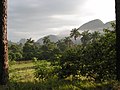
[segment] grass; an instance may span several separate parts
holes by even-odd
[[[34,71],[34,66],[33,62],[17,62],[15,64],[11,65],[10,66],[10,70],[9,68],[10,74],[9,72],[10,79],[11,81],[18,82],[33,82],[34,80],[34,73],[35,69]]]
[[[21,69],[29,67],[29,68],[34,66],[33,62],[32,61],[30,62],[31,61],[25,62],[26,61],[23,61],[19,62],[13,62],[15,63],[10,65],[10,70],[15,69]]]
[[[29,62],[14,62],[14,64],[10,64],[10,73],[9,71],[10,80],[9,84],[6,86],[0,86],[0,90],[120,90],[120,85],[119,83],[114,81],[110,82],[106,82],[96,83],[91,81],[85,80],[75,80],[71,81],[67,80],[60,80],[53,78],[49,78],[48,80],[44,81],[39,80],[34,77],[34,73],[35,71],[33,62],[27,61]]]

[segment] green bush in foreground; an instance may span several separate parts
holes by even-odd
[[[36,77],[40,79],[44,80],[55,77],[56,76],[57,76],[58,71],[60,68],[60,66],[54,65],[54,66],[51,64],[52,63],[45,60],[42,60],[35,63],[35,77]]]

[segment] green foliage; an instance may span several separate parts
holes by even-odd
[[[64,52],[66,50],[67,46],[65,42],[67,40],[62,39],[60,41],[59,39],[56,43],[57,47],[59,48],[60,52]]]
[[[60,61],[60,64],[62,68],[59,73],[59,77],[61,78],[65,78],[71,76],[69,75],[73,75],[75,77],[77,75],[82,75],[93,80],[97,81],[101,81],[115,79],[116,76],[115,71],[115,62],[116,58],[115,43],[116,38],[115,35],[115,31],[110,31],[106,29],[104,30],[104,34],[95,38],[90,42],[70,49],[63,53],[63,55]],[[95,36],[96,32],[92,33],[94,34],[89,34]],[[99,35],[98,32],[97,34]]]
[[[60,61],[60,65],[62,68],[59,73],[59,77],[61,78],[65,78],[71,75],[77,75],[77,72],[79,68],[78,66],[79,66],[78,58],[77,53],[77,49],[76,48],[72,48],[68,50],[64,53],[63,52],[63,56],[62,56]]]
[[[49,76],[49,78],[45,80],[44,79],[44,83],[42,79],[38,80],[34,77],[34,73],[35,71],[34,66],[35,64],[31,61],[22,61],[18,62],[18,60],[16,63],[11,65],[10,68],[11,69],[10,72],[10,81],[8,85],[3,87],[0,86],[0,90],[106,90],[113,89],[118,90],[120,85],[120,83],[114,81],[110,82],[109,80],[109,82],[105,82],[97,83],[90,81],[83,79],[85,80],[77,80],[69,81],[61,79],[59,80],[56,78],[51,78],[51,76]],[[47,62],[46,60],[45,62]]]
[[[83,32],[82,32],[81,36],[82,34],[81,41],[84,46],[85,45],[89,43],[91,39],[91,32],[90,34],[89,30]]]
[[[82,60],[85,60],[84,65],[85,63],[83,70],[85,71],[85,75],[86,73],[88,77],[89,76],[93,78],[97,81],[101,81],[110,79],[114,79],[116,78],[115,75],[116,74],[115,71],[115,66],[116,56],[115,45],[116,47],[115,43],[116,45],[115,40],[116,40],[115,36],[115,32],[113,31],[106,30],[104,35],[101,36],[100,39],[94,42],[93,42],[86,46],[86,48],[84,52],[85,52],[84,55],[85,58]]]
[[[44,45],[48,45],[51,41],[50,42],[49,36],[47,36],[43,38],[43,43]]]
[[[38,49],[39,48],[35,45],[34,40],[33,41],[30,37],[30,39],[27,39],[27,41],[23,47],[23,55],[24,59],[28,60],[32,60],[33,57],[36,57],[36,53]]]
[[[35,62],[35,64],[38,60],[38,58],[34,57],[33,58],[33,62]]]
[[[11,44],[8,48],[9,52],[8,51],[9,56],[9,60],[13,61],[14,60],[21,60],[23,57],[22,52],[23,54],[22,49],[22,47],[20,45],[14,44],[12,46]]]
[[[69,47],[73,46],[73,43],[71,39],[69,38],[71,37],[65,37],[63,40],[65,44],[66,48],[71,48]]]
[[[43,61],[40,61],[36,63],[35,64],[35,76],[40,79],[45,80],[50,78],[54,78],[57,74],[58,71],[60,67],[55,65],[54,66],[51,64],[52,63],[45,60],[41,60]]]

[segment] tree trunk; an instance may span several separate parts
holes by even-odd
[[[8,81],[8,48],[7,33],[7,0],[0,0],[0,85],[6,85]]]
[[[117,80],[120,81],[120,57],[119,59],[120,53],[120,0],[115,0],[115,5],[116,3],[115,7],[116,11],[116,57],[117,55],[116,64],[116,70]]]

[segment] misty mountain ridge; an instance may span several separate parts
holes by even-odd
[[[111,26],[111,22],[115,22],[116,21],[111,21],[104,24],[101,20],[97,19],[93,20],[92,20],[84,24],[78,28],[79,31],[83,31],[87,30],[92,31],[97,31],[102,32],[104,28],[109,28],[110,30],[114,30],[113,29]],[[65,36],[64,37],[61,35],[62,36],[58,35],[47,35],[49,36],[51,41],[54,42],[56,42],[62,38],[64,38]],[[71,40],[75,43],[76,42],[76,43],[80,42],[80,38],[76,38],[78,39],[76,41],[72,38]],[[37,40],[37,43],[40,43],[41,45],[42,41],[43,38],[39,38],[41,39]],[[70,33],[70,32],[67,34],[66,35],[67,38],[67,35],[71,34]]]
[[[104,24],[101,20],[97,19],[90,21],[86,23],[79,27],[79,30],[92,30],[100,28],[104,26]]]
[[[86,23],[79,27],[79,30],[82,31],[88,30],[93,31],[99,31],[100,32],[104,30],[102,29],[109,28],[110,30],[114,30],[113,29],[111,26],[111,22],[114,22],[115,24],[115,21],[110,21],[104,24],[101,20],[97,19],[90,21]]]
[[[114,22],[115,24],[115,21],[111,21],[104,24],[101,20],[97,19],[93,20],[92,20],[82,25],[78,28],[79,31],[83,31],[88,30],[91,32],[97,31],[102,32],[103,32],[104,27],[105,28],[110,28],[108,29],[113,30],[113,28],[111,26],[111,22]],[[48,35],[46,36],[50,36],[49,37],[51,41],[52,42],[56,42],[61,39],[68,36],[70,33],[70,32],[65,35],[67,36],[63,35],[65,36],[61,35]],[[36,43],[43,44],[43,39],[44,37],[41,38],[36,41]],[[16,43],[18,44],[22,43],[23,44],[28,40],[26,39],[22,39],[18,42]],[[76,41],[77,42],[81,41],[80,40],[80,39],[79,37]],[[71,39],[75,44],[75,40],[73,38]]]
[[[57,42],[60,38],[56,35],[48,35],[51,42]],[[36,42],[40,44],[43,44],[43,39],[44,37],[41,38],[36,41]]]
[[[16,43],[19,44],[23,44],[24,45],[26,43],[27,39],[23,38],[22,39],[21,38],[19,42]]]

